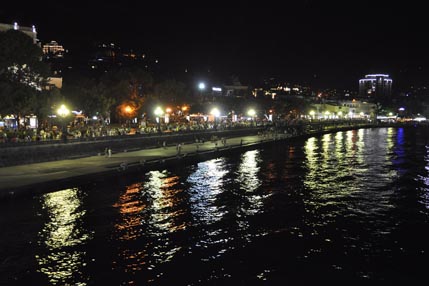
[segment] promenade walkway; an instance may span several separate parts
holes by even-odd
[[[244,146],[249,146],[287,138],[287,135],[282,134],[276,136],[272,135],[268,135],[264,137],[260,135],[227,138],[225,143],[220,139],[216,141],[207,141],[203,143],[194,143],[182,145],[179,152],[177,146],[168,146],[129,152],[113,153],[110,158],[104,154],[84,158],[46,162],[7,167],[0,168],[0,197],[8,197],[23,193],[36,192],[43,192],[47,188],[60,184],[76,182],[88,181],[95,176],[100,176],[111,173],[116,173],[143,167],[152,168],[162,162],[174,162],[181,159],[203,154],[207,154],[215,152],[220,152]]]

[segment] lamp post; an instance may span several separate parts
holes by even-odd
[[[155,116],[156,114],[156,119],[158,126],[158,132],[161,132],[161,125],[160,118],[163,114],[164,113],[161,107],[157,107],[154,112]]]
[[[67,131],[64,125],[65,118],[70,114],[70,111],[63,103],[57,111],[57,114],[61,117],[62,137],[65,143],[67,140]]]

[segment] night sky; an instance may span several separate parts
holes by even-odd
[[[207,71],[225,76],[236,75],[245,83],[272,76],[278,77],[290,82],[307,83],[317,87],[348,88],[356,91],[358,79],[369,73],[387,73],[391,75],[398,89],[413,84],[425,84],[429,74],[428,37],[429,20],[423,1],[333,1],[139,1],[121,0],[113,4],[100,1],[45,1],[26,3],[8,1],[0,6],[0,22],[11,23],[15,21],[24,26],[36,25],[39,39],[44,43],[55,39],[71,52],[80,53],[94,41],[115,42],[122,46],[144,51],[148,54],[159,58],[164,67],[180,70],[187,68],[193,71]]]

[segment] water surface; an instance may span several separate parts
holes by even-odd
[[[0,285],[283,285],[287,282],[424,282],[428,258],[429,196],[429,144],[425,129],[411,128],[380,128],[339,132],[294,142],[278,142],[264,147],[165,170],[156,170],[114,178],[108,178],[102,183],[79,185],[32,197],[20,197],[0,202]]]

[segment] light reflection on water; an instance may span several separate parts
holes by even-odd
[[[116,232],[115,236],[123,242],[119,247],[118,260],[113,262],[113,270],[119,270],[131,274],[129,283],[133,283],[134,275],[143,270],[152,270],[158,265],[170,261],[181,248],[173,241],[168,237],[168,234],[186,230],[186,224],[180,217],[185,214],[181,208],[180,194],[183,190],[177,186],[177,176],[169,176],[166,171],[162,172],[158,171],[147,172],[145,181],[128,186],[114,207],[119,209],[120,213],[120,219],[115,225]],[[148,280],[153,279],[152,276],[148,275]],[[163,274],[158,272],[158,276]],[[113,236],[113,240],[117,239]]]
[[[390,184],[397,178],[397,172],[391,166],[390,157],[386,157],[386,153],[392,152],[391,131],[385,132],[385,128],[374,131],[367,129],[362,129],[358,131],[354,130],[336,133],[334,141],[331,135],[324,135],[321,139],[315,138],[308,139],[305,146],[307,173],[304,180],[305,187],[310,190],[309,204],[314,204],[320,207],[324,204],[340,204],[345,198],[349,204],[349,199],[355,197],[362,197],[364,192],[367,196],[368,200],[359,205],[360,201],[356,201],[352,209],[357,212],[367,212],[375,210],[376,206],[384,202],[383,208],[389,205],[389,190],[382,192],[370,192],[373,190]],[[377,132],[376,137],[373,132]],[[370,200],[374,201],[373,205]]]
[[[203,224],[211,224],[220,221],[227,211],[223,207],[216,204],[216,197],[224,191],[225,177],[229,171],[226,168],[225,159],[214,159],[199,164],[197,169],[188,176],[187,181],[190,185],[188,192],[190,196],[190,200],[192,216],[193,218]]]
[[[82,221],[86,213],[85,209],[82,208],[82,198],[79,198],[79,189],[67,189],[60,191],[46,194],[42,196],[42,205],[47,214],[46,222],[39,235],[38,243],[49,251],[41,253],[35,256],[39,266],[38,271],[46,275],[49,279],[50,285],[63,285],[67,284],[80,285],[87,285],[89,277],[84,277],[83,270],[86,266],[86,255],[85,251],[80,250],[79,246],[83,245],[92,238],[91,233],[83,227]]]
[[[420,189],[420,197],[419,202],[427,209],[429,209],[429,145],[426,145],[426,154],[424,157],[425,166],[424,168],[425,170],[422,175],[419,175],[417,180],[421,182],[423,186]]]
[[[242,209],[245,215],[248,216],[254,215],[261,211],[263,207],[263,202],[267,195],[261,194],[254,192],[259,189],[261,185],[261,182],[259,174],[260,170],[260,150],[255,150],[246,152],[242,155],[241,162],[238,168],[236,180],[240,185],[242,191],[247,192],[244,196],[245,200],[247,201],[246,205],[242,207]]]
[[[150,171],[133,177],[118,187],[102,186],[100,192],[89,191],[83,195],[80,189],[69,189],[41,196],[43,211],[47,213],[42,231],[37,235],[40,246],[37,253],[38,271],[48,278],[49,283],[34,283],[42,285],[84,285],[94,283],[91,279],[94,275],[99,285],[260,285],[264,280],[269,285],[283,285],[287,282],[323,280],[350,281],[386,281],[386,276],[407,279],[423,276],[424,262],[421,266],[412,259],[427,258],[429,235],[422,233],[429,221],[429,144],[423,140],[412,142],[413,132],[391,128],[379,128],[344,131],[306,139],[301,142],[280,142],[275,145],[161,171]],[[94,229],[101,228],[108,236],[94,237],[84,226],[87,215],[97,213]],[[86,265],[90,257],[97,257],[97,252],[105,252],[106,263]],[[101,197],[106,195],[113,197],[108,204]],[[95,252],[90,246],[96,245],[100,250]]]

